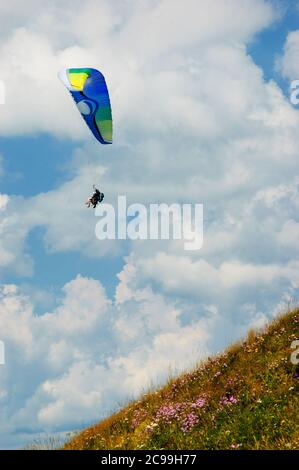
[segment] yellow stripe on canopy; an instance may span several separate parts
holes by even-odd
[[[84,73],[69,73],[69,76],[70,82],[73,88],[75,88],[79,91],[82,91],[84,87],[85,82],[89,75],[89,74],[82,72]]]

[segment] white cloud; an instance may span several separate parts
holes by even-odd
[[[1,375],[0,385],[4,392],[1,396],[1,420],[7,422],[3,432],[7,432],[6,425],[16,429],[25,426],[33,432],[41,427],[52,430],[65,429],[69,426],[77,426],[101,416],[120,400],[137,393],[152,380],[156,381],[166,377],[170,366],[174,369],[188,366],[201,354],[207,350],[207,345],[214,319],[201,320],[183,325],[180,319],[181,311],[161,296],[148,290],[135,291],[135,298],[118,306],[110,303],[99,281],[78,277],[64,287],[64,300],[53,312],[37,316],[32,313],[34,309],[27,298],[20,294],[15,286],[4,286],[1,291],[0,304],[1,313],[0,322],[1,337],[5,342],[7,354],[5,373]],[[120,328],[120,321],[133,331],[139,328],[138,336],[132,337]],[[31,381],[24,380],[26,376],[31,376]],[[13,401],[13,407],[7,397]],[[12,397],[12,386],[15,391]]]
[[[18,199],[7,208],[2,226],[2,265],[23,275],[30,275],[35,267],[25,250],[27,234],[36,226],[45,226],[45,243],[49,251],[79,251],[91,257],[123,253],[118,243],[98,243],[94,236],[90,213],[83,210],[83,203],[95,175],[104,182],[110,194],[126,193],[129,200],[150,201],[152,197],[172,202],[185,197],[210,204],[224,197],[227,206],[234,204],[235,195],[247,199],[273,175],[283,171],[289,175],[294,171],[297,142],[298,115],[287,103],[275,83],[265,83],[260,70],[246,53],[245,44],[261,29],[267,27],[278,15],[270,4],[259,0],[250,0],[211,3],[204,0],[197,2],[190,0],[184,6],[184,21],[189,28],[182,28],[181,2],[158,1],[147,1],[139,5],[129,2],[124,9],[119,2],[113,6],[104,1],[80,3],[80,18],[74,12],[77,8],[56,2],[41,10],[37,20],[29,17],[31,9],[38,8],[36,2],[29,2],[28,17],[22,9],[12,16],[12,33],[1,44],[4,75],[7,74],[8,102],[0,122],[1,132],[6,135],[39,132],[47,132],[76,139],[89,138],[89,132],[57,78],[56,71],[63,65],[86,65],[86,61],[109,71],[116,136],[114,148],[103,151],[103,160],[99,160],[97,143],[76,151],[72,166],[77,168],[75,177],[55,190],[23,201]],[[26,82],[26,92],[18,85]],[[238,21],[233,20],[238,9]]]
[[[0,114],[0,134],[7,136],[31,135],[42,132],[79,141],[90,139],[89,132],[55,74],[62,66],[94,64],[106,73],[112,100],[116,143],[105,151],[94,141],[75,150],[70,163],[74,176],[54,190],[28,198],[0,195],[0,272],[30,277],[35,266],[26,247],[27,236],[36,227],[45,227],[44,243],[47,251],[71,251],[93,258],[130,253],[120,274],[114,302],[109,301],[100,282],[78,276],[63,287],[63,301],[40,316],[33,315],[37,291],[30,297],[14,286],[3,287],[0,299],[0,337],[6,341],[8,362],[0,379],[0,417],[4,424],[2,438],[27,426],[27,431],[65,429],[100,417],[118,402],[155,379],[165,379],[169,366],[175,369],[188,366],[207,352],[220,349],[253,325],[263,324],[276,304],[298,288],[297,232],[298,218],[298,112],[290,104],[274,81],[265,82],[262,72],[247,53],[246,47],[257,32],[270,25],[278,15],[271,3],[260,0],[204,1],[147,0],[142,2],[70,1],[47,3],[47,9],[35,0],[29,0],[24,8],[16,2],[0,5],[0,64],[7,90],[7,101]],[[95,217],[83,205],[95,177],[103,184],[107,202],[115,202],[117,194],[126,194],[128,202],[203,202],[205,207],[204,245],[202,251],[185,254],[181,242],[121,244],[117,242],[100,242],[94,237]],[[285,76],[294,75],[297,35],[289,35],[283,64]]]
[[[6,207],[9,199],[7,195],[3,194],[0,194],[0,210],[4,210]]]
[[[186,256],[180,256],[168,255],[165,253],[158,253],[154,258],[146,259],[139,259],[136,263],[140,271],[144,277],[156,282],[168,292],[189,294],[200,299],[216,296],[224,295],[224,292],[237,291],[243,286],[249,288],[253,286],[257,289],[264,285],[270,290],[272,283],[283,278],[292,281],[291,270],[292,262],[287,265],[274,265],[276,264],[261,265],[250,263],[243,263],[239,261],[225,261],[218,266],[214,266],[205,260],[199,260],[195,261]]]
[[[287,39],[285,43],[283,56],[278,60],[278,66],[282,72],[285,77],[291,81],[299,79],[299,67],[298,63],[299,43],[299,30],[289,32]]]
[[[0,377],[1,401],[0,419],[4,424],[1,436],[2,446],[7,445],[5,435],[22,429],[33,435],[41,429],[50,432],[77,427],[100,418],[109,413],[120,402],[138,394],[150,384],[165,380],[170,371],[178,371],[195,364],[201,357],[218,350],[229,341],[236,339],[251,326],[261,326],[269,317],[253,304],[227,305],[223,302],[222,310],[211,304],[204,303],[193,291],[188,298],[179,300],[179,291],[176,295],[176,300],[153,290],[147,273],[134,264],[136,260],[128,259],[127,265],[121,274],[118,289],[118,301],[113,303],[108,299],[100,282],[79,276],[64,286],[64,296],[59,306],[50,312],[37,316],[29,299],[20,293],[15,285],[2,285],[0,299],[0,333],[6,347],[6,364]],[[298,278],[298,263],[286,269]],[[230,294],[227,289],[221,293],[223,299]],[[120,295],[124,290],[122,284],[126,285],[125,296]]]
[[[282,228],[278,235],[278,241],[284,246],[288,248],[294,249],[294,247],[297,252],[299,248],[299,223],[292,219],[291,219],[286,222],[285,223]]]
[[[102,381],[103,367],[93,362],[85,361],[73,363],[66,374],[54,380],[46,380],[42,385],[42,390],[48,398],[49,403],[39,410],[37,416],[38,422],[45,426],[50,425],[55,427],[60,426],[65,426],[66,423],[82,423],[83,415],[85,421],[94,419],[95,410],[100,410],[102,403],[102,397],[101,390],[103,387]]]
[[[9,10],[11,26],[10,33],[1,44],[1,59],[2,79],[6,85],[7,97],[5,112],[0,114],[1,135],[19,135],[23,133],[48,132],[73,138],[88,137],[88,132],[84,127],[56,76],[62,66],[86,66],[89,62],[107,72],[113,98],[115,123],[126,128],[128,123],[140,123],[140,107],[147,110],[144,116],[146,126],[158,124],[164,121],[166,109],[168,117],[177,113],[177,120],[183,122],[188,115],[192,125],[195,121],[208,122],[203,117],[207,109],[198,101],[194,102],[194,87],[188,78],[188,67],[184,74],[178,65],[186,69],[185,49],[194,47],[215,48],[214,60],[227,61],[234,46],[220,55],[214,44],[246,42],[259,30],[270,24],[274,19],[276,13],[269,3],[259,0],[247,0],[226,2],[220,1],[212,5],[208,0],[189,0],[182,5],[179,1],[163,0],[159,2],[148,1],[137,4],[131,1],[126,3],[126,9],[118,2],[97,1],[91,0],[84,2],[54,2],[45,9],[33,0],[26,10],[13,5],[8,9],[3,7],[3,25]],[[230,95],[235,96],[235,105],[239,106],[238,92],[235,86]],[[190,96],[185,93],[191,83]],[[234,13],[238,9],[238,21]],[[150,97],[154,92],[155,100]]]

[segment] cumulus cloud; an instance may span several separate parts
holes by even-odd
[[[75,112],[72,104],[56,77],[57,71],[64,66],[86,66],[89,62],[107,72],[113,98],[115,124],[127,128],[127,124],[140,123],[140,107],[147,110],[141,122],[159,125],[170,114],[176,113],[179,121],[189,116],[192,124],[192,115],[201,121],[206,109],[200,102],[194,103],[194,86],[180,68],[185,67],[185,48],[206,47],[224,42],[239,43],[246,42],[258,31],[271,23],[276,15],[270,4],[260,0],[250,0],[211,3],[205,0],[198,2],[191,0],[183,7],[180,2],[165,0],[158,2],[148,0],[137,5],[131,1],[126,3],[126,8],[122,7],[120,2],[109,3],[103,0],[99,1],[90,0],[86,2],[52,2],[43,8],[36,1],[29,2],[28,10],[18,9],[13,16],[14,4],[9,8],[11,28],[1,43],[1,59],[2,79],[6,86],[7,101],[4,114],[0,115],[1,135],[19,135],[23,133],[48,132],[73,138],[83,138],[88,135]],[[7,8],[2,7],[3,11],[2,21],[5,27]],[[233,21],[235,9],[239,9],[238,21]],[[185,92],[191,84],[190,95]],[[155,100],[151,100],[151,93],[155,94]]]
[[[247,52],[247,45],[258,32],[272,24],[278,15],[272,4],[261,0],[201,1],[148,0],[141,2],[78,1],[50,2],[45,6],[35,0],[29,0],[24,8],[15,8],[18,2],[0,6],[1,29],[0,63],[8,99],[0,116],[0,134],[13,137],[45,132],[55,137],[73,139],[78,147],[70,158],[71,177],[53,190],[27,198],[0,194],[0,272],[30,277],[34,270],[34,262],[25,243],[34,227],[44,227],[44,244],[47,251],[72,252],[87,256],[127,255],[113,301],[109,299],[99,281],[78,276],[63,287],[63,301],[38,317],[34,315],[34,295],[30,297],[13,285],[2,287],[0,301],[0,337],[5,340],[8,360],[0,382],[0,416],[7,436],[26,427],[28,433],[43,429],[54,430],[77,426],[106,414],[117,402],[138,391],[150,381],[164,379],[169,367],[185,368],[208,352],[220,349],[252,326],[261,326],[272,313],[276,305],[293,295],[298,287],[298,209],[299,201],[297,172],[299,115],[273,80],[267,82]],[[205,220],[203,249],[197,252],[185,252],[180,241],[125,243],[97,240],[94,235],[96,219],[83,205],[94,174],[109,188],[108,201],[116,204],[116,194],[126,194],[128,202],[203,202]],[[57,79],[56,72],[63,66],[85,66],[90,63],[106,73],[112,99],[115,134],[115,144],[101,153],[96,142],[82,143],[90,137],[69,97]],[[283,62],[284,75],[295,74],[296,32],[288,37]]]
[[[281,244],[287,248],[291,248],[291,249],[295,248],[297,252],[299,248],[299,224],[295,220],[291,219],[287,221],[286,221],[281,230],[278,234],[278,239]]]
[[[86,61],[109,71],[110,75],[116,137],[114,148],[107,151],[100,167],[96,145],[91,144],[76,152],[72,167],[76,168],[76,176],[56,190],[24,201],[19,199],[11,202],[2,225],[3,266],[24,275],[32,273],[34,266],[26,251],[26,237],[35,226],[45,226],[45,244],[50,251],[76,250],[92,256],[102,256],[108,253],[119,254],[119,243],[97,243],[91,225],[91,216],[82,210],[82,203],[94,174],[104,178],[111,194],[126,193],[129,200],[149,201],[153,198],[172,202],[187,197],[207,204],[221,198],[242,197],[247,198],[276,172],[293,172],[298,116],[285,101],[283,95],[274,83],[264,83],[261,72],[246,53],[245,44],[261,29],[267,27],[276,17],[277,13],[269,3],[256,0],[253,14],[252,1],[211,3],[190,1],[183,18],[189,28],[181,28],[182,15],[180,3],[164,0],[159,2],[146,1],[137,7],[129,1],[125,9],[119,5],[90,1],[80,6],[80,21],[74,13],[75,6],[66,1],[62,6],[56,2],[40,10],[39,20],[30,19],[22,9],[11,20],[14,28],[1,44],[3,69],[7,76],[8,103],[0,120],[0,131],[6,135],[41,132],[81,139],[89,135],[66,92],[57,79],[56,72],[62,65],[86,65]],[[237,8],[242,21],[234,21],[232,13]],[[32,1],[27,12],[39,7]],[[26,92],[18,85],[26,82]],[[264,166],[272,175],[264,173]],[[25,51],[31,50],[29,58]]]
[[[1,420],[4,424],[3,433],[9,428],[16,430],[26,425],[27,432],[33,432],[41,427],[51,430],[65,429],[69,426],[78,426],[107,414],[119,400],[123,400],[139,392],[152,381],[159,381],[167,376],[170,367],[180,369],[194,363],[198,356],[207,351],[210,332],[214,319],[201,319],[185,324],[181,319],[182,312],[180,308],[150,289],[135,291],[134,296],[117,305],[109,300],[100,282],[79,276],[64,287],[64,297],[61,304],[53,311],[39,316],[33,315],[34,307],[26,296],[22,295],[14,285],[6,285],[1,287],[0,304],[1,313],[0,322],[1,339],[5,342],[7,360],[1,375]],[[24,379],[26,375],[31,377],[30,383]]]
[[[298,63],[299,43],[299,30],[297,30],[289,33],[284,46],[284,52],[282,57],[278,60],[278,65],[282,72],[285,77],[291,81],[299,79],[299,67]]]
[[[0,376],[1,426],[1,440],[4,447],[9,442],[5,436],[22,431],[21,439],[28,440],[41,429],[48,432],[62,431],[80,426],[105,416],[120,403],[130,397],[136,396],[150,384],[165,380],[170,371],[176,372],[193,365],[202,357],[221,348],[229,340],[236,339],[251,326],[261,326],[269,317],[254,304],[244,303],[242,307],[234,306],[230,316],[213,304],[200,301],[194,294],[185,299],[164,294],[155,291],[146,272],[139,268],[131,256],[119,276],[120,280],[115,301],[109,300],[99,281],[78,276],[64,286],[62,302],[52,311],[35,316],[32,301],[14,285],[2,285],[0,293],[0,333],[6,349],[6,363]],[[141,275],[148,285],[139,287]],[[298,271],[298,266],[293,266],[294,273]]]

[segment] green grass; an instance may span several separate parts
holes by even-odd
[[[299,421],[298,417],[299,401],[299,380],[293,377],[298,370],[298,366],[292,364],[290,358],[292,352],[291,345],[292,341],[299,339],[299,309],[281,315],[262,331],[251,331],[245,340],[231,346],[222,354],[209,359],[191,371],[172,379],[162,388],[144,395],[107,419],[83,431],[65,445],[64,449],[148,449],[299,449]]]

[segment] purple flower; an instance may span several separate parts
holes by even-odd
[[[198,425],[199,419],[195,413],[193,412],[191,412],[183,419],[182,423],[181,428],[184,433],[190,432],[197,423]]]
[[[238,381],[237,377],[232,377],[234,378],[229,378],[227,381],[227,386],[232,386],[236,385]]]
[[[181,403],[173,403],[175,404],[170,404],[161,406],[157,412],[156,417],[158,420],[166,424],[170,424],[174,421],[179,419],[181,410],[182,410],[183,406]]]
[[[294,373],[293,376],[294,379],[299,379],[299,371],[298,371]]]
[[[236,398],[232,395],[233,396],[226,397],[222,397],[220,401],[222,405],[230,405],[228,406],[238,403],[238,399]]]
[[[191,407],[194,409],[199,409],[205,407],[206,403],[206,398],[202,396],[201,396],[197,398],[196,401],[191,404]]]
[[[138,427],[141,422],[145,419],[147,415],[147,411],[145,410],[135,410],[133,413],[133,417],[132,422],[131,424],[133,428],[134,428]]]

